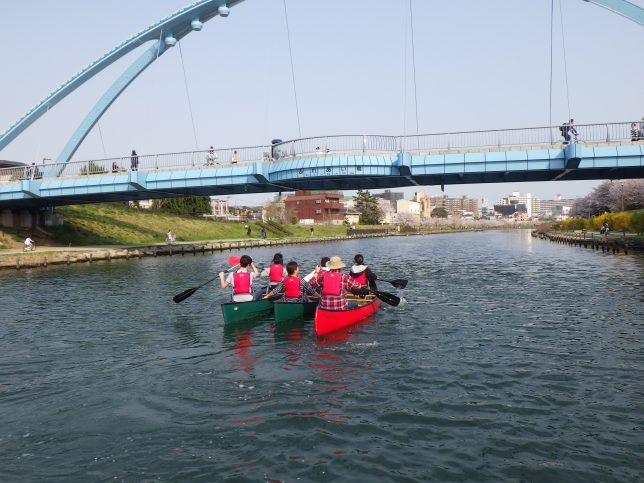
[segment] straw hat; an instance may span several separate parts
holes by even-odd
[[[331,257],[329,262],[327,262],[326,267],[332,270],[334,269],[338,269],[342,268],[346,266],[342,261],[340,257],[336,256],[332,256],[334,257]]]

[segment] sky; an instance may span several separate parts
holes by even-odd
[[[283,0],[246,0],[232,9],[230,17],[210,20],[201,32],[192,33],[148,68],[114,103],[78,150],[74,160],[127,155],[134,148],[140,155],[220,147],[264,145],[274,138],[299,138]],[[424,133],[545,126],[549,124],[550,48],[550,0],[412,0],[419,132]],[[286,0],[291,38],[302,137],[338,134],[412,134],[416,132],[409,0]],[[49,92],[93,60],[134,33],[187,4],[188,0],[111,0],[107,2],[31,0],[0,0],[5,48],[0,51],[0,133]],[[568,102],[577,124],[628,121],[644,117],[644,64],[638,56],[644,44],[644,27],[583,0],[555,0],[552,121],[556,126],[568,119]],[[104,91],[141,52],[139,48],[78,89],[0,152],[0,158],[25,162],[57,157],[69,137]],[[587,181],[464,185],[445,186],[445,195],[466,195],[495,201],[515,190],[542,198],[583,196],[599,183]],[[263,194],[234,197],[237,204],[257,204],[269,198]],[[441,187],[405,188],[407,194],[422,190],[437,196]],[[197,143],[190,118],[188,94],[192,105]],[[182,55],[188,87],[187,93],[182,71]],[[632,1],[644,8],[644,0]]]

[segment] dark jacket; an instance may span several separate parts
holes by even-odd
[[[372,290],[377,290],[376,279],[377,281],[377,276],[368,266],[362,265],[353,265],[350,270],[349,275],[354,278],[358,277],[363,273],[365,273],[367,281],[368,287]]]

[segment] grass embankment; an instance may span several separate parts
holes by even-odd
[[[243,239],[248,237],[244,228],[245,223],[216,221],[188,216],[181,216],[158,212],[151,212],[106,204],[96,205],[70,206],[58,208],[57,212],[64,216],[63,227],[50,228],[46,230],[51,233],[51,243],[78,245],[130,245],[160,243],[164,242],[168,229],[173,232],[178,242],[230,239]],[[306,237],[310,236],[309,226],[279,225],[273,230],[271,226],[267,226],[267,238]],[[315,225],[314,236],[330,236],[346,234],[346,227]],[[249,222],[251,229],[251,238],[259,238],[261,224]]]

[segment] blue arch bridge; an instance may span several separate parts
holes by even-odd
[[[631,178],[644,176],[644,142],[632,135],[630,122],[576,126],[579,135],[562,144],[559,128],[553,127],[403,136],[355,135],[297,139],[274,145],[140,156],[123,158],[70,161],[79,146],[100,118],[126,88],[150,65],[187,35],[201,30],[205,22],[217,17],[228,17],[232,8],[244,0],[199,0],[150,25],[96,59],[52,91],[0,135],[0,151],[59,102],[101,71],[143,44],[152,44],[109,88],[85,117],[54,163],[0,169],[0,211],[33,210],[60,205],[196,195],[219,195],[289,191],[300,189],[348,189],[500,182]],[[598,5],[644,26],[644,9],[626,0],[584,0]],[[644,125],[635,125],[644,136]]]

